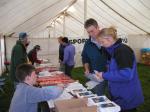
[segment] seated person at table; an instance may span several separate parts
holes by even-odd
[[[37,75],[36,75],[34,66],[27,64],[23,64],[19,66],[18,67],[16,71],[16,76],[19,81],[20,81],[19,84],[18,84],[13,97],[11,103],[10,107],[9,112],[37,112],[37,106],[38,102],[50,100],[50,99],[54,99],[60,96],[63,91],[63,86],[57,87],[58,86],[51,88],[41,88],[35,87],[32,85],[36,84]]]

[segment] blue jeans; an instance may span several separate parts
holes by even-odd
[[[104,95],[106,90],[107,90],[108,84],[108,83],[105,79],[103,82],[99,82],[101,83],[97,85],[97,86],[92,89],[92,93],[93,92],[99,96],[100,96]]]

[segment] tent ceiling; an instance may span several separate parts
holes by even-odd
[[[127,0],[122,0],[118,2],[116,1],[118,0],[108,0],[110,1],[106,0],[105,3],[104,0],[101,0],[101,1],[111,7],[111,9],[115,10],[114,12],[119,15],[128,22],[142,31],[146,32],[144,33],[149,33],[150,31],[150,24],[146,24],[150,22],[150,11],[143,6],[138,0],[131,0],[133,1],[129,0],[131,1]],[[150,5],[150,2],[149,3]],[[122,4],[124,5],[121,5]]]
[[[33,30],[39,26],[45,23],[54,17],[63,10],[65,10],[63,9],[75,0],[9,0],[11,1],[7,3],[3,2],[0,2],[1,3],[5,5],[3,6],[1,6],[0,9],[0,19],[1,17],[0,26],[0,32],[6,33],[11,32],[17,32],[24,31],[29,32]]]
[[[84,20],[84,0],[77,0],[77,2],[73,4],[75,11],[71,12],[67,11],[68,15],[65,18],[66,27],[65,29],[65,33],[63,31],[63,22],[59,22],[55,24],[55,27],[49,29],[45,28],[50,25],[50,24],[56,17],[58,15],[69,5],[76,0],[0,0],[0,19],[1,17],[0,26],[0,32],[4,33],[8,33],[15,32],[17,33],[21,31],[25,31],[34,36],[37,36],[39,32],[40,34],[43,32],[51,33],[52,36],[57,36],[65,34],[66,36],[83,36],[84,34],[84,30],[83,26]],[[87,18],[94,18],[98,21],[101,28],[104,27],[115,26],[118,30],[119,34],[146,34],[150,33],[150,1],[148,0],[93,0],[87,0]]]
[[[104,27],[115,26],[118,30],[119,35],[125,34],[149,34],[150,32],[150,10],[148,9],[150,6],[144,4],[148,4],[150,5],[150,1],[148,0],[131,0],[133,1],[125,0],[87,0],[87,18],[94,18],[98,21],[101,28]],[[74,21],[79,24],[83,27],[84,19],[83,14],[84,16],[84,4],[83,0],[78,0],[73,6],[76,10],[75,12],[71,13],[69,12],[71,18],[76,18],[69,21],[70,24],[74,23]],[[69,28],[71,33],[73,31],[77,33],[76,35],[75,33],[71,35],[75,36],[79,36],[77,34],[83,35],[85,31],[75,27],[75,25],[70,25],[67,32],[66,33],[70,32],[69,31]],[[60,35],[60,32],[57,33],[59,33],[58,36]]]

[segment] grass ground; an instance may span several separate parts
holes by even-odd
[[[138,65],[138,69],[139,77],[140,78],[143,90],[144,98],[144,103],[138,108],[138,112],[150,112],[150,66]]]
[[[138,64],[138,69],[139,77],[141,81],[142,86],[145,99],[145,102],[138,108],[138,112],[150,112],[150,66],[146,66],[144,65]],[[0,112],[7,112],[8,110],[12,95],[13,91],[13,89],[11,81],[10,81],[8,76],[5,75],[4,77],[6,78],[6,83],[4,87],[4,89],[5,93],[0,93]],[[83,73],[83,68],[81,67],[74,69],[72,75],[73,73],[73,77],[75,80],[79,80],[79,82],[83,84],[84,86],[87,80],[84,76]]]

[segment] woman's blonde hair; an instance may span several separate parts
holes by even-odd
[[[107,37],[111,36],[112,38],[116,40],[117,38],[117,31],[114,27],[111,27],[107,28],[103,28],[100,32],[98,36],[98,37],[105,38],[107,35]]]

